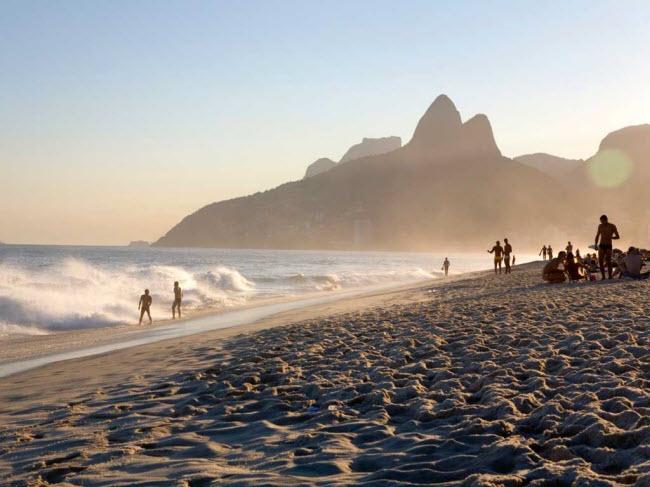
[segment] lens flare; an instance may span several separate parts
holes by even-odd
[[[634,165],[630,158],[623,152],[619,150],[605,150],[598,153],[589,163],[588,169],[589,175],[595,185],[605,188],[611,188],[619,186],[628,180],[634,170]]]

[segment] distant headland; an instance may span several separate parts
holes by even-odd
[[[650,174],[650,124],[628,127],[607,135],[593,157],[586,160],[572,160],[541,153],[510,158],[503,155],[497,145],[488,116],[479,114],[464,121],[450,98],[440,94],[421,117],[409,142],[402,146],[399,136],[364,140],[351,148],[339,162],[324,158],[310,165],[304,178],[253,195],[210,204],[187,216],[152,245],[157,246],[299,249],[382,249],[390,250],[473,249],[497,237],[510,236],[520,246],[538,247],[542,240],[568,235],[575,239],[592,239],[598,215],[609,212],[617,222],[623,218],[631,224],[622,227],[629,238],[644,241],[648,239],[648,226],[640,223],[650,221],[650,210],[638,203],[645,200],[645,181]]]
[[[142,240],[135,240],[137,241],[132,241],[127,245],[130,247],[150,247],[151,244],[149,242]]]

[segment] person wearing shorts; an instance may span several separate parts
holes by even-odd
[[[598,250],[598,260],[602,279],[605,280],[605,265],[607,266],[608,272],[608,278],[612,279],[613,273],[612,260],[613,244],[613,240],[621,239],[616,226],[608,221],[607,215],[601,215],[600,221],[595,238],[595,245]]]
[[[511,255],[513,250],[511,245],[509,243],[507,238],[505,238],[504,241],[504,253],[505,273],[507,274],[511,273]]]
[[[497,272],[498,267],[498,273],[501,274],[503,254],[504,250],[499,241],[497,241],[495,245],[492,249],[487,251],[489,253],[494,255],[494,265],[495,275]]]

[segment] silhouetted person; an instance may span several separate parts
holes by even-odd
[[[578,281],[583,279],[587,279],[587,272],[583,272],[584,267],[581,263],[577,262],[572,253],[567,253],[565,261],[565,269],[571,281]]]
[[[178,281],[174,281],[174,301],[172,307],[173,320],[175,317],[176,310],[177,310],[179,319],[181,318],[181,306],[183,295],[182,289],[180,287]]]
[[[495,246],[490,250],[486,251],[489,253],[494,255],[494,265],[495,275],[497,272],[497,267],[499,275],[501,272],[502,266],[503,252],[504,250],[499,241],[497,241]]]
[[[618,231],[615,225],[608,222],[607,214],[600,217],[600,222],[595,239],[595,245],[598,249],[598,260],[602,279],[605,280],[605,270],[604,265],[607,264],[608,270],[608,278],[612,280],[612,275],[613,271],[612,266],[612,252],[613,248],[612,241],[620,238]]]
[[[507,238],[504,238],[504,253],[505,273],[507,274],[511,273],[511,263],[510,265],[511,254],[513,250],[511,245],[509,243]]]
[[[565,249],[568,255],[569,254],[573,254],[573,246],[571,242],[572,241],[568,241],[568,243]]]
[[[648,279],[650,276],[650,272],[641,272],[642,267],[645,265],[643,257],[639,250],[631,246],[628,250],[627,255],[622,260],[621,277],[627,277],[635,279]]]
[[[516,256],[514,255],[512,255],[512,266],[515,266]]]
[[[553,251],[551,245],[548,245],[547,248],[547,256],[549,260],[553,259]]]
[[[545,244],[540,251],[540,252],[541,253],[537,254],[542,256],[544,261],[546,260],[547,256],[547,248]]]
[[[450,262],[447,257],[446,257],[443,263],[443,265],[442,269],[444,270],[445,276],[448,276],[448,271],[450,266]]]
[[[565,265],[566,254],[563,251],[559,253],[557,258],[548,260],[550,261],[546,264],[543,270],[543,278],[546,282],[553,283],[561,283],[566,280],[566,276],[564,270],[558,269],[560,265]]]
[[[149,289],[145,289],[144,294],[140,298],[138,308],[141,311],[140,316],[139,324],[141,325],[145,312],[148,316],[151,325],[152,320],[150,312],[150,308],[152,303],[152,298],[149,293]]]

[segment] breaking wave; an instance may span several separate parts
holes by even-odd
[[[112,268],[93,265],[79,259],[69,258],[58,264],[37,270],[0,264],[0,335],[15,334],[42,334],[46,332],[98,327],[138,321],[139,315],[137,307],[140,294],[147,287],[153,296],[152,314],[158,319],[168,317],[171,305],[173,281],[178,281],[184,291],[184,308],[189,309],[235,306],[244,303],[254,291],[256,286],[236,270],[224,267],[218,267],[199,272],[192,272],[176,266],[129,266],[120,270]]]
[[[119,263],[109,260],[99,265],[74,257],[66,257],[57,262],[37,265],[0,264],[0,337],[15,334],[36,335],[59,331],[100,327],[137,322],[139,317],[138,300],[144,289],[148,288],[153,298],[152,313],[154,320],[170,318],[173,295],[173,281],[179,281],[184,293],[183,306],[185,310],[241,306],[254,298],[299,296],[312,292],[322,292],[387,283],[431,278],[432,274],[416,267],[408,269],[369,269],[365,272],[349,268],[326,274],[312,273],[283,274],[283,266],[270,269],[257,267],[256,277],[246,277],[236,269],[224,266],[217,266],[194,269],[177,265],[150,265],[146,263]]]

